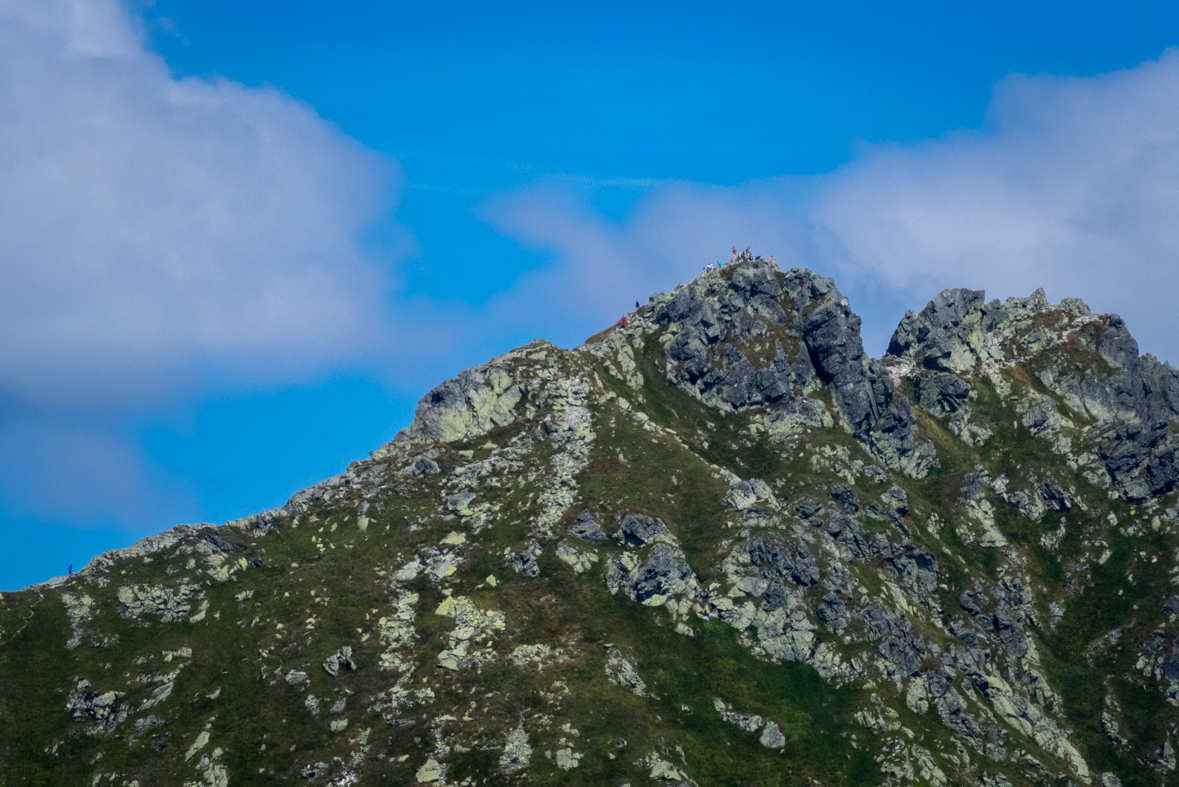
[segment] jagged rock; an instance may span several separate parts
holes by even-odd
[[[558,558],[573,568],[576,574],[582,574],[589,570],[598,559],[598,555],[592,552],[577,549],[567,541],[563,540],[557,543],[556,552]]]
[[[692,594],[697,585],[694,575],[681,550],[666,543],[657,543],[651,549],[647,561],[641,561],[632,555],[626,555],[610,563],[607,575],[607,585],[613,593],[620,589],[630,598],[649,606],[661,606],[674,596]]]
[[[1151,760],[1151,765],[1157,769],[1163,771],[1174,771],[1176,767],[1176,752],[1168,739],[1158,748]]]
[[[777,724],[773,722],[767,722],[763,728],[758,741],[767,748],[774,749],[780,749],[785,746],[786,740]]]
[[[1007,607],[1002,606],[994,613],[993,622],[1000,641],[1009,654],[1016,658],[1021,658],[1028,653],[1028,644],[1026,635],[1023,631],[1021,623]]]
[[[846,603],[844,599],[832,592],[825,595],[817,611],[819,618],[835,632],[840,633],[846,628],[850,620]]]
[[[640,697],[646,696],[646,685],[639,675],[631,661],[627,658],[616,648],[610,648],[606,665],[606,674],[611,683],[627,689]]]
[[[1116,745],[1123,745],[1126,741],[1119,735],[1119,726],[1113,715],[1108,711],[1103,711],[1100,720],[1100,725],[1103,732],[1110,741]]]
[[[845,484],[838,484],[832,487],[832,498],[843,506],[849,515],[853,515],[857,513],[859,509],[859,500],[854,490],[849,486]]]
[[[356,665],[352,660],[352,647],[348,645],[343,645],[338,651],[330,656],[324,661],[322,666],[327,673],[334,677],[338,675],[341,670],[351,671],[356,669]]]
[[[762,570],[762,575],[768,578],[789,579],[799,586],[811,586],[820,580],[820,573],[814,558],[805,542],[800,540],[796,544],[790,545],[772,541],[767,543],[761,539],[754,539],[748,544],[748,562]]]
[[[126,712],[119,708],[120,701],[125,693],[116,691],[96,692],[89,691],[90,681],[80,680],[75,688],[69,695],[65,709],[78,721],[88,718],[108,726],[114,726],[126,718]]]
[[[633,547],[643,546],[658,541],[666,543],[671,541],[670,533],[662,521],[644,516],[636,516],[628,513],[622,520],[618,531],[615,537],[620,544]]]
[[[968,400],[971,389],[965,381],[953,374],[944,373],[921,374],[914,378],[914,383],[918,404],[927,411],[937,416],[955,413],[963,408]]]
[[[153,714],[147,716],[136,720],[134,724],[135,731],[137,735],[142,735],[153,729],[168,723],[168,719],[159,717]]]
[[[425,457],[418,457],[410,467],[410,472],[416,475],[422,476],[435,475],[441,472],[440,466],[432,459]]]
[[[299,772],[302,777],[307,780],[313,780],[325,774],[329,771],[329,767],[327,763],[321,761],[319,762],[311,763],[301,768]],[[423,780],[419,776],[419,782]]]
[[[985,292],[965,289],[952,289],[941,292],[918,314],[909,312],[904,315],[889,344],[888,355],[910,359],[919,367],[937,371],[958,373],[972,370],[978,359],[983,320],[988,311],[997,307],[999,303],[985,304]]]
[[[589,512],[585,511],[568,527],[569,534],[587,543],[597,546],[607,543],[608,537]]]
[[[507,556],[506,561],[511,568],[517,572],[525,576],[533,578],[540,576],[541,570],[533,554],[529,551],[512,553]]]
[[[682,781],[686,778],[676,767],[669,762],[659,757],[653,752],[648,757],[636,764],[640,764],[649,769],[649,776],[652,780],[661,781]]]
[[[880,496],[884,503],[902,516],[908,514],[908,502],[906,492],[894,484]]]
[[[526,387],[513,380],[507,355],[483,365],[466,370],[453,379],[448,380],[429,392],[419,405],[412,425],[398,434],[394,441],[395,445],[423,442],[453,442],[481,435],[495,427],[508,425],[516,419],[515,408],[526,392]]]
[[[724,507],[740,511],[755,508],[761,502],[773,507],[775,498],[772,489],[761,479],[740,480],[732,487],[721,503]]]

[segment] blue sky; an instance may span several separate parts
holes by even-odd
[[[275,505],[393,437],[427,388],[462,369],[539,336],[572,347],[655,289],[671,289],[736,243],[832,275],[864,317],[868,348],[879,355],[900,315],[947,286],[983,287],[1000,298],[1045,286],[1051,299],[1075,295],[1126,318],[1144,349],[1179,362],[1170,297],[1179,281],[1179,55],[1179,9],[1168,3],[873,4],[431,3],[52,0],[34,4],[0,0],[0,256],[0,427],[0,588],[19,588],[179,522],[224,521]]]

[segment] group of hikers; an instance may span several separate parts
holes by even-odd
[[[732,249],[732,254],[731,263],[748,262],[753,260],[754,256],[748,246],[744,251],[739,252],[735,246]],[[707,273],[714,270],[717,270],[723,267],[723,262],[719,260],[715,263],[711,263],[704,266],[702,272]],[[774,259],[772,255],[768,260],[772,263]]]
[[[740,253],[735,246],[732,249],[732,254],[731,263],[748,262],[754,260],[754,256],[749,247]],[[706,273],[723,268],[723,262],[719,260],[715,263],[711,263],[704,266],[702,272]],[[628,319],[625,315],[620,320],[621,327],[624,329],[627,327]],[[637,300],[635,306],[636,310],[640,309],[640,304]],[[773,263],[774,257],[771,255],[768,262]]]

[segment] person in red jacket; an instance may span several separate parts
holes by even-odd
[[[624,315],[621,319],[621,326],[624,330],[627,326],[627,317]]]

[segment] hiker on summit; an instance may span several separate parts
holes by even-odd
[[[621,319],[621,326],[624,330],[627,326],[627,318],[624,314]]]

